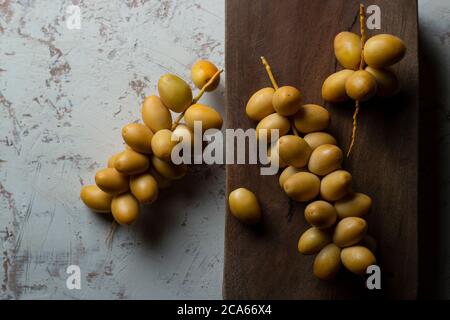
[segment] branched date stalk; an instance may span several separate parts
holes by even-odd
[[[359,16],[360,20],[361,50],[361,54],[360,61],[359,70],[363,70],[365,66],[364,55],[364,47],[366,39],[365,20],[365,12],[364,5],[360,3]],[[347,157],[349,157],[351,153],[353,147],[355,143],[356,138],[357,124],[357,118],[360,108],[360,101],[356,101],[355,104],[355,110],[353,116],[353,123],[351,141],[347,154]]]
[[[191,103],[191,105],[196,104],[201,98],[206,90],[219,76],[223,71],[223,69],[221,69],[216,72],[202,88],[198,94],[194,97]],[[174,130],[178,125],[183,118],[186,110],[187,110],[187,108],[181,113],[180,113],[173,123],[171,129],[172,130]]]

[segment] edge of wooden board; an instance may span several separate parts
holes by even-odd
[[[391,105],[398,103],[410,104],[414,107],[407,120],[414,126],[405,135],[409,140],[405,142],[410,144],[408,153],[413,159],[400,159],[398,165],[400,170],[409,170],[407,181],[402,189],[395,192],[402,192],[401,198],[411,199],[408,204],[403,210],[409,210],[410,217],[407,220],[408,225],[405,227],[409,230],[415,230],[415,234],[406,234],[407,242],[405,249],[405,261],[402,263],[409,266],[404,269],[406,275],[400,275],[405,279],[410,279],[411,281],[402,280],[404,288],[389,288],[390,292],[383,292],[381,296],[410,299],[416,299],[418,292],[418,257],[417,222],[418,218],[417,203],[417,190],[418,186],[417,165],[418,151],[417,147],[418,131],[418,115],[420,107],[419,103],[418,90],[419,79],[418,76],[418,34],[417,11],[417,1],[398,0],[394,1],[381,0],[377,1],[366,2],[369,4],[374,4],[378,3],[393,8],[397,5],[404,4],[403,9],[413,13],[413,20],[408,27],[409,36],[408,47],[408,68],[404,65],[400,65],[401,76],[402,80],[407,79],[406,89],[409,95],[397,98],[392,102],[385,103]],[[246,70],[242,70],[242,63],[247,63],[236,58],[235,53],[230,51],[228,44],[236,34],[231,35],[228,23],[230,18],[230,13],[240,15],[239,25],[247,25],[254,30],[258,30],[255,35],[256,43],[253,43],[248,50],[248,55],[252,54],[255,60],[259,59],[258,53],[266,54],[258,51],[268,45],[267,43],[257,37],[261,37],[268,41],[272,40],[275,44],[277,40],[273,36],[264,34],[264,27],[256,27],[248,22],[243,21],[243,12],[230,7],[240,5],[240,9],[249,4],[250,1],[238,0],[226,0],[226,47],[225,51],[226,61],[226,102],[227,124],[229,118],[232,118],[232,108],[239,108],[244,112],[245,101],[252,91],[263,83],[269,85],[265,77],[264,71],[259,65],[259,60],[252,65],[252,61],[246,65]],[[233,279],[234,275],[230,271],[229,251],[231,242],[227,236],[232,228],[239,228],[234,218],[230,216],[227,203],[227,213],[225,221],[225,244],[223,290],[223,295],[225,299],[234,299],[271,298],[267,296],[255,296],[247,292],[240,296],[236,296],[236,292],[243,292],[245,285],[236,286],[243,279]],[[273,68],[279,77],[284,78],[283,82],[298,86],[303,80],[290,74],[291,70],[277,61],[277,57],[282,56],[288,56],[292,57],[293,53],[283,53],[282,48],[271,51],[269,56]],[[332,127],[332,133],[336,135],[339,141],[346,141],[346,134],[351,124],[340,120],[347,118],[353,112],[350,110],[339,109],[326,103],[325,105],[331,112],[332,119],[335,118],[342,122]],[[236,79],[233,79],[233,72],[237,69],[235,64],[238,64],[245,80],[251,72],[256,79],[250,84],[246,84],[245,98],[232,96],[236,92],[231,92],[231,88],[235,85]],[[372,108],[366,112],[370,114],[361,120],[363,129],[365,125],[368,130],[376,131],[376,128],[372,128],[370,121],[372,115],[375,121],[380,121],[384,126],[390,130],[394,130],[393,126],[399,123],[399,119],[390,120],[389,117],[383,119],[383,116],[377,115]],[[306,298],[334,298],[339,299],[341,296],[336,287],[342,288],[346,285],[345,280],[350,278],[344,278],[344,282],[339,282],[334,289],[332,285],[327,285],[326,290],[322,284],[317,284],[318,290],[324,290],[327,294],[307,295]],[[344,165],[345,168],[349,167],[349,171],[354,168],[358,169],[358,163],[352,163],[352,161],[370,161],[373,157],[370,153],[364,152],[357,148],[354,152],[353,158]],[[351,13],[337,11],[335,15],[341,14],[346,22],[342,23],[350,23],[350,30],[357,31],[353,17],[357,11],[357,1],[346,1],[347,8],[354,6],[355,10],[351,9]],[[310,44],[314,42],[314,37],[331,38],[322,28],[326,28],[322,19],[317,19],[316,23],[321,27],[312,36],[303,30],[302,36],[308,38],[307,40],[302,39],[298,42],[310,40]],[[259,1],[256,9],[248,13],[256,16],[265,10],[264,6],[270,6],[270,1]],[[229,178],[235,169],[228,165],[226,169],[227,183],[227,194],[233,189],[234,184]],[[334,55],[332,53],[332,42],[328,40],[320,50],[327,50],[330,62],[335,60]],[[370,133],[365,132],[361,129],[361,138],[360,142],[365,140],[378,143],[376,147],[380,147],[380,143],[374,140]],[[350,288],[348,294],[343,294],[342,297],[347,298],[364,297],[359,295],[361,291],[352,292]],[[312,4],[307,4],[301,0],[296,2],[297,6],[311,7],[315,10],[319,10],[318,5]],[[278,293],[272,298],[286,298],[291,299],[304,298],[304,296],[289,295],[283,296]],[[389,145],[389,135],[386,138],[386,153],[395,153],[395,148]],[[399,30],[404,30],[405,26],[404,16],[397,18],[402,22],[394,27]],[[316,92],[311,95],[308,91],[306,95],[310,94],[311,102],[321,104]],[[302,207],[296,206],[294,214],[298,216],[302,211]],[[387,221],[382,220],[379,226],[374,227],[378,233],[382,225],[386,225]],[[311,70],[303,66],[301,71],[307,74],[311,74]],[[320,84],[314,77],[316,91],[320,91]],[[328,70],[326,73],[330,74],[332,66],[328,63],[324,68]],[[303,263],[311,263],[310,257],[305,257]],[[386,190],[376,191],[387,193],[396,191],[388,189]],[[316,53],[307,57],[309,58],[316,56],[320,57],[320,53]],[[376,221],[377,217],[369,217],[369,225],[372,220]],[[311,280],[310,282],[314,281],[313,285],[308,284],[311,289],[315,287],[315,280]],[[287,2],[280,1],[277,5],[286,5]],[[398,115],[387,112],[395,119]],[[387,161],[388,157],[384,156],[380,161]],[[381,297],[377,294],[367,296],[370,297]],[[355,177],[357,179],[365,181],[366,178]],[[325,5],[330,5],[330,1],[324,1]],[[400,229],[398,232],[402,232],[401,227],[403,224],[399,222]],[[391,32],[393,33],[402,36],[401,32]],[[383,243],[383,251],[388,249]],[[373,171],[366,174],[374,176]],[[234,68],[232,72],[228,72],[229,68]],[[240,94],[245,89],[239,88]],[[380,179],[384,172],[379,172]],[[386,168],[388,173],[393,169]],[[244,41],[240,41],[244,45],[248,45]],[[389,272],[385,277],[390,277]],[[415,34],[414,38],[409,34]],[[238,120],[244,123],[246,120]],[[387,279],[388,285],[391,280]],[[352,283],[348,286],[353,288]],[[289,12],[296,12],[294,9]],[[285,205],[289,206],[286,200]],[[300,53],[305,53],[299,49]],[[378,133],[382,135],[383,131]],[[361,181],[359,185],[364,184]],[[278,178],[271,177],[275,180]],[[310,278],[313,279],[312,273]],[[350,283],[354,280],[349,280]],[[242,117],[245,116],[243,112]]]

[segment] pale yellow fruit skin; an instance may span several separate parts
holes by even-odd
[[[275,113],[275,109],[273,107],[272,101],[275,90],[271,87],[267,87],[259,90],[252,95],[249,100],[246,106],[246,113],[249,118],[256,121],[260,121],[267,116],[273,113]]]
[[[126,174],[121,173],[114,168],[107,168],[97,171],[95,177],[95,181],[98,187],[103,191],[107,193],[113,194],[113,195],[122,193],[128,191],[129,178]]]
[[[283,116],[289,116],[294,115],[298,111],[301,106],[302,102],[302,95],[299,90],[294,87],[290,86],[284,86],[280,87],[274,92],[272,100],[273,107],[277,113]]]
[[[298,168],[291,166],[287,166],[282,172],[279,177],[279,184],[282,189],[284,185],[284,183],[288,178],[297,173],[306,171],[306,168]]]
[[[113,196],[103,191],[96,185],[88,185],[82,187],[80,193],[80,197],[84,204],[92,210],[98,212],[111,212],[111,203]]]
[[[208,106],[200,104],[194,104],[187,109],[184,116],[186,124],[191,130],[194,130],[194,121],[202,121],[202,130],[205,131],[209,129],[221,129],[223,124],[223,120],[220,114],[214,109]]]
[[[327,202],[322,200],[318,200],[311,203],[307,205],[304,211],[305,220],[310,224],[315,227],[319,229],[323,229],[331,227],[335,223],[337,219],[337,215],[336,210],[333,205]]]
[[[343,152],[338,146],[329,144],[323,144],[314,149],[311,154],[308,164],[308,169],[313,173],[320,176],[324,176],[340,168],[343,160]]]
[[[362,246],[353,246],[346,248],[342,249],[341,254],[341,259],[342,263],[347,269],[353,273],[361,275],[365,275],[367,268],[371,265],[376,265],[376,259],[373,253],[368,249]]]
[[[136,123],[132,123],[127,125],[122,128],[122,136],[127,145],[137,152],[148,154],[152,154],[151,141],[153,136],[153,132],[146,126],[142,124]]]
[[[114,168],[114,164],[117,157],[117,156],[121,154],[121,152],[117,153],[113,155],[108,159],[107,166],[109,168]]]
[[[119,154],[116,158],[114,162],[115,169],[122,173],[130,175],[141,173],[145,171],[149,168],[150,163],[148,158],[144,155],[135,151],[130,149],[126,149],[126,150]]]
[[[372,200],[369,196],[362,193],[351,193],[334,203],[334,207],[335,206],[338,216],[341,219],[348,217],[361,217],[367,214],[370,209],[372,205]]]
[[[192,95],[192,91],[188,84],[182,79],[175,75],[171,74],[167,74],[162,76],[161,76],[158,82],[158,90],[160,98],[166,107],[175,112],[180,113],[186,110],[191,104],[193,99]]]
[[[356,71],[345,69],[332,74],[326,78],[322,86],[322,97],[325,101],[335,103],[343,102],[349,100],[349,98],[346,92],[345,86],[347,79]]]
[[[297,130],[302,133],[305,134],[312,132],[319,131],[326,129],[329,125],[330,121],[330,115],[327,109],[319,105],[313,104],[305,104],[300,107],[299,111],[295,114],[294,119],[294,124]]]
[[[167,129],[163,129],[155,133],[151,141],[151,147],[155,156],[162,160],[167,161],[171,161],[171,154],[173,149],[178,142],[176,141],[172,141],[172,131]]]
[[[273,166],[275,166],[275,159],[278,159],[278,163],[277,167],[280,169],[281,168],[285,168],[289,165],[283,161],[279,155],[279,150],[278,141],[271,147],[269,147],[267,154],[268,159],[270,164]]]
[[[132,176],[129,183],[131,192],[140,203],[147,204],[153,203],[157,199],[158,195],[158,184],[155,178],[151,174],[147,172],[139,175]]]
[[[114,197],[111,204],[111,211],[114,218],[119,224],[124,225],[128,225],[134,222],[138,218],[139,214],[139,204],[137,200],[133,195],[129,193],[125,193]]]
[[[283,162],[289,165],[299,168],[303,167],[307,164],[312,151],[310,147],[303,138],[295,135],[285,135],[278,140],[278,151],[279,155]]]
[[[279,135],[280,137],[287,134],[290,129],[290,123],[287,117],[282,116],[277,113],[273,113],[264,118],[258,123],[256,127],[256,131],[257,139],[260,139],[262,135],[261,129],[267,129],[267,142],[270,142],[271,134],[272,134],[271,130],[275,129],[279,129]]]
[[[388,34],[377,34],[366,41],[364,48],[364,59],[367,64],[372,67],[378,68],[387,67],[392,65],[400,61],[404,56],[406,52],[406,47],[403,41],[399,38],[395,36]]]
[[[300,202],[304,202],[309,201],[315,198],[319,194],[320,184],[320,179],[315,175],[311,173],[307,172],[300,172],[293,175],[287,179],[284,183],[283,188],[286,194],[291,198],[295,200]]]
[[[367,101],[375,95],[377,91],[377,83],[375,78],[368,72],[364,70],[358,70],[353,73],[347,80],[345,84],[345,89],[348,96],[354,100],[363,101]]]
[[[352,177],[350,173],[344,170],[338,170],[328,174],[322,178],[320,185],[320,194],[323,199],[327,201],[336,201],[342,198],[350,192],[351,190]]]
[[[172,183],[172,180],[163,176],[156,171],[152,166],[149,171],[149,172],[154,178],[157,182],[158,188],[161,189],[166,189],[170,187]]]
[[[209,80],[213,77],[216,72],[217,74],[218,68],[214,64],[209,61],[205,60],[199,60],[192,66],[191,71],[191,78],[194,84],[198,89],[202,89],[203,86],[206,85]],[[216,89],[219,84],[220,80],[220,75],[204,90],[210,92]]]
[[[153,168],[161,175],[166,178],[173,180],[177,180],[180,179],[185,176],[187,172],[187,168],[186,164],[184,164],[176,165],[170,162],[166,162],[160,159],[155,156],[153,156],[151,161],[152,161]]]
[[[335,228],[333,236],[333,241],[337,246],[342,247],[346,247],[354,245],[361,241],[366,234],[368,229],[367,223],[364,219],[357,217],[349,217],[343,219],[339,221]]]
[[[322,280],[329,280],[335,277],[339,271],[341,266],[341,249],[334,244],[330,243],[321,250],[317,255],[314,261],[313,268],[313,272],[316,277]]]
[[[378,69],[368,66],[364,69],[368,72],[376,79],[377,85],[377,95],[383,97],[389,97],[394,95],[398,93],[400,88],[398,79],[395,73],[391,70],[386,68]]]
[[[261,209],[258,200],[253,192],[245,188],[239,188],[232,191],[229,195],[228,201],[229,205],[230,211],[237,219],[246,224],[254,224],[258,223],[261,217]]]
[[[153,95],[145,98],[141,108],[141,114],[144,124],[154,132],[164,129],[171,129],[172,122],[172,118],[169,109],[166,107],[158,96]]]
[[[336,58],[343,67],[347,69],[357,70],[359,68],[361,57],[361,43],[360,36],[354,33],[345,31],[337,34],[334,40],[334,51]]]
[[[314,227],[311,227],[304,232],[300,237],[298,243],[298,251],[303,254],[307,255],[314,254],[318,252],[328,244],[331,242],[331,238],[329,234],[322,230],[318,229]]]
[[[307,134],[304,136],[304,140],[308,143],[312,150],[314,150],[318,147],[325,144],[337,145],[337,141],[331,134],[324,132],[314,132]]]

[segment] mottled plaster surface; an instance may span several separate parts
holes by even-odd
[[[168,72],[175,73],[186,79],[190,79],[190,67],[199,57],[209,59],[223,67],[224,43],[224,4],[220,1],[0,1],[0,120],[0,243],[2,266],[0,270],[0,298],[83,298],[221,298],[224,209],[224,166],[196,166],[186,178],[161,195],[158,203],[144,208],[140,219],[133,227],[116,229],[112,244],[105,243],[111,222],[110,218],[90,212],[79,200],[79,190],[82,185],[92,183],[95,171],[105,165],[108,156],[122,149],[121,126],[140,119],[140,104],[144,96],[154,93],[159,76]],[[66,267],[72,264],[80,265],[82,274],[82,290],[66,289]],[[66,28],[66,7],[72,4],[80,5],[83,22],[79,31]],[[223,82],[217,91],[204,96],[203,102],[212,105],[223,113]]]

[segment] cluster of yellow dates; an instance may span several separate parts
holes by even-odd
[[[269,159],[273,161],[276,156],[279,166],[283,170],[279,177],[279,185],[291,199],[300,202],[310,202],[305,209],[304,216],[311,227],[301,235],[298,244],[298,251],[303,254],[317,254],[313,268],[316,277],[326,280],[333,278],[343,265],[353,273],[361,274],[365,272],[367,267],[376,263],[374,254],[375,242],[373,238],[367,235],[367,223],[363,218],[368,212],[372,204],[371,198],[363,193],[352,192],[352,174],[342,169],[343,152],[337,145],[336,139],[326,131],[330,122],[330,114],[324,107],[314,104],[303,104],[300,90],[290,86],[278,87],[267,61],[262,58],[274,87],[260,89],[250,97],[246,107],[246,115],[253,120],[259,121],[256,127],[257,139],[267,132],[260,129],[274,130],[278,130],[280,137],[272,146],[268,146]],[[232,214],[245,223],[256,223],[261,215],[259,205],[253,193],[249,189],[239,188],[230,193],[229,204]]]
[[[161,76],[158,82],[158,89],[159,97],[154,95],[146,97],[142,105],[141,112],[143,123],[130,123],[122,128],[122,137],[126,145],[125,150],[113,155],[108,161],[107,167],[96,172],[94,185],[83,186],[80,193],[81,200],[91,209],[98,212],[111,212],[117,223],[127,225],[132,223],[138,218],[140,210],[140,204],[148,204],[153,202],[157,199],[159,190],[169,187],[172,181],[182,178],[186,174],[188,169],[186,163],[174,164],[171,160],[172,149],[179,143],[193,143],[194,135],[193,130],[195,121],[201,121],[203,131],[212,128],[221,129],[223,122],[221,115],[211,107],[196,103],[205,91],[213,91],[219,84],[221,71],[211,62],[204,60],[200,60],[192,66],[191,74],[192,80],[196,87],[202,90],[193,98],[192,91],[190,87],[184,80],[173,74],[168,74]],[[180,115],[173,122],[171,111]],[[180,122],[184,116],[184,124]]]
[[[390,67],[402,60],[406,52],[406,47],[403,41],[399,38],[390,34],[378,34],[371,37],[366,41],[365,22],[365,14],[364,7],[361,3],[359,12],[360,20],[360,36],[354,33],[345,31],[336,35],[334,41],[334,51],[336,59],[344,69],[334,73],[326,78],[322,86],[322,98],[326,101],[332,103],[340,103],[352,99],[355,101],[355,110],[353,116],[353,126],[350,145],[347,154],[349,156],[356,139],[357,119],[360,107],[360,103],[368,100],[377,95],[381,97],[387,97],[395,95],[399,90],[399,82],[395,73]]]
[[[387,34],[379,34],[369,38],[362,49],[360,37],[356,34],[351,32],[341,32],[334,38],[334,50],[337,61],[346,69],[337,72],[329,76],[324,82],[322,88],[322,96],[324,100],[328,102],[337,103],[346,101],[350,98],[359,101],[367,101],[376,94],[383,97],[391,96],[397,93],[399,89],[399,83],[396,74],[389,67],[398,62],[404,57],[406,51],[406,47],[401,39],[393,35]],[[363,65],[360,69],[361,61],[361,52],[363,52]]]

